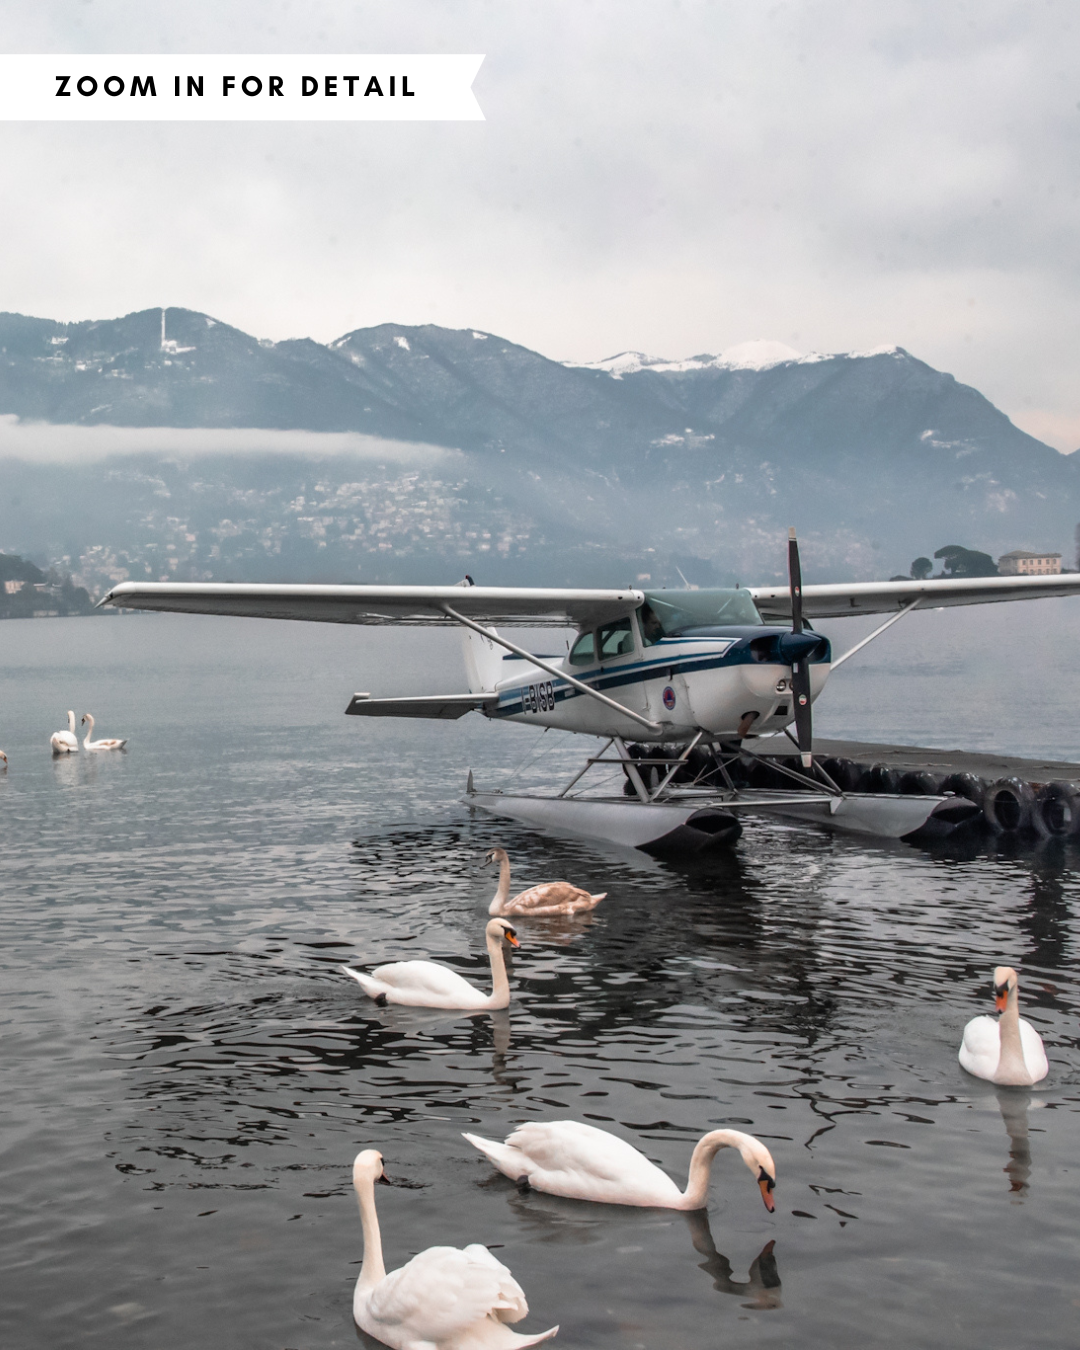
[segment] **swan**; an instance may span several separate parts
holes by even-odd
[[[507,1008],[510,1000],[509,984],[504,961],[502,943],[504,939],[515,947],[520,946],[513,926],[500,919],[491,919],[485,929],[486,944],[490,959],[493,988],[491,994],[485,994],[447,966],[427,960],[394,962],[378,967],[368,975],[343,965],[340,969],[359,983],[366,993],[381,1006],[391,1003],[411,1006],[478,1010]]]
[[[82,722],[88,724],[88,730],[83,742],[84,749],[88,751],[121,750],[127,743],[126,739],[104,739],[96,741],[91,740],[94,728],[94,717],[88,713],[82,718]]]
[[[958,1057],[962,1067],[971,1074],[1004,1086],[1030,1086],[1047,1076],[1049,1066],[1041,1037],[1027,1021],[1019,1017],[1017,973],[1012,967],[995,967],[993,978],[996,1008],[1003,1015],[997,1020],[987,1015],[978,1016],[967,1023]]]
[[[67,711],[68,727],[67,731],[57,731],[50,737],[50,744],[54,755],[78,752],[79,744],[76,732],[76,721],[74,711]]]
[[[8,761],[6,754],[0,749],[0,760],[2,760],[5,768],[7,767]]]
[[[486,854],[485,863],[499,861],[500,877],[497,892],[489,907],[489,915],[513,914],[517,916],[571,914],[593,909],[607,896],[606,892],[594,895],[565,881],[545,883],[529,888],[510,899],[510,866],[507,852],[501,848],[493,848]]]
[[[625,1140],[593,1126],[573,1121],[528,1122],[518,1126],[502,1145],[465,1132],[464,1137],[508,1177],[554,1195],[607,1203],[691,1210],[705,1207],[712,1159],[721,1148],[735,1147],[757,1180],[766,1209],[774,1211],[775,1164],[769,1152],[757,1138],[737,1130],[719,1129],[705,1134],[693,1149],[686,1191],[680,1191],[674,1181]]]
[[[462,1249],[440,1245],[423,1250],[399,1269],[386,1275],[374,1195],[375,1182],[385,1181],[382,1154],[370,1148],[359,1153],[353,1164],[353,1183],[358,1199],[364,1239],[363,1259],[353,1298],[353,1318],[360,1328],[394,1350],[507,1350],[537,1345],[557,1334],[558,1326],[532,1336],[515,1333],[505,1324],[522,1320],[529,1313],[525,1295],[509,1270],[482,1245],[474,1243]]]

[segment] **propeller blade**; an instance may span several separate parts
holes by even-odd
[[[795,528],[789,528],[788,563],[792,616],[792,630],[796,633],[803,632],[801,567]]]
[[[791,686],[794,698],[794,709],[797,740],[802,764],[805,769],[812,769],[812,720],[809,664],[805,659],[793,666]]]
[[[803,767],[808,770],[812,768],[812,724],[809,652],[804,652],[798,659],[792,662],[792,689],[797,742]],[[788,561],[793,634],[803,633],[801,568],[795,528],[789,528]]]

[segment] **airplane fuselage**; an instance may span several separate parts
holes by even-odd
[[[687,742],[700,731],[717,736],[737,736],[740,727],[754,735],[778,732],[794,720],[790,662],[783,662],[777,645],[790,637],[790,629],[761,626],[714,627],[706,634],[665,637],[646,645],[635,622],[621,652],[604,653],[598,636],[594,645],[595,659],[571,663],[570,653],[557,664],[570,675],[660,726],[655,732],[576,689],[568,682],[516,656],[503,657],[504,674],[495,684],[499,702],[485,710],[489,717],[589,734],[631,738],[637,741]],[[820,652],[810,660],[812,698],[818,697],[829,675],[831,654],[823,637]],[[572,649],[579,653],[583,634]]]

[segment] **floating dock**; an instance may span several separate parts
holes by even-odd
[[[998,834],[1032,833],[1045,837],[1080,838],[1080,763],[921,747],[822,739],[814,742],[815,759],[840,788],[848,792],[933,794],[950,792],[967,798],[979,806],[979,815],[966,822],[966,828],[988,828]],[[763,787],[777,770],[769,768],[768,760],[797,760],[798,750],[784,735],[743,741],[742,750],[751,783],[758,781]]]
[[[1018,777],[1030,782],[1067,781],[1080,785],[1080,763],[969,752],[960,750],[821,739],[815,738],[814,751],[817,758],[841,758],[868,765],[878,763],[902,772],[922,771],[945,776],[954,773],[971,773],[990,781],[1003,777]],[[778,758],[797,758],[799,752],[785,736],[770,736],[742,742],[744,752]]]

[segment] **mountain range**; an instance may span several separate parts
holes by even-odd
[[[71,428],[71,463],[41,462],[29,454],[0,457],[0,550],[65,564],[93,591],[125,576],[231,579],[448,580],[464,571],[488,582],[623,584],[646,576],[653,584],[767,581],[782,574],[786,527],[799,527],[809,580],[880,577],[907,570],[912,558],[953,542],[997,555],[1016,547],[1061,550],[1067,566],[1080,509],[1080,455],[1062,455],[1018,429],[980,393],[895,346],[866,353],[803,356],[776,343],[748,343],[724,353],[671,361],[629,353],[590,365],[565,365],[488,332],[390,324],[356,330],[325,345],[306,339],[266,343],[199,312],[157,308],[106,321],[72,323],[0,313],[0,417]],[[79,427],[124,428],[124,450],[78,463]],[[202,429],[195,449],[154,449],[150,428]],[[226,432],[253,427],[275,435],[275,449],[235,451]],[[318,438],[300,433],[350,433],[354,439],[324,452]]]

